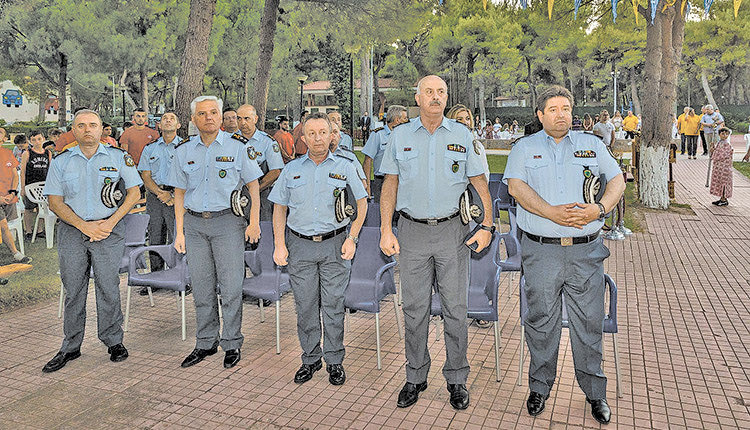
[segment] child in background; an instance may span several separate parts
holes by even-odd
[[[26,136],[21,134],[15,136],[14,141],[15,148],[13,150],[13,154],[16,159],[20,163],[22,155],[28,148],[28,140]]]
[[[721,197],[720,199],[711,203],[717,206],[728,206],[728,198],[732,197],[732,161],[733,149],[728,139],[731,133],[729,129],[723,126],[719,130],[719,141],[715,144],[711,154],[712,168],[710,190],[710,194]]]

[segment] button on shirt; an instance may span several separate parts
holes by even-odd
[[[353,141],[351,137],[347,134],[342,131],[339,136],[341,136],[339,141],[338,146],[353,151]]]
[[[391,132],[390,128],[386,125],[383,129],[370,135],[362,151],[362,153],[374,160],[373,161],[374,174],[380,176],[384,174],[380,170],[384,152]]]
[[[180,145],[175,150],[175,156],[171,167],[168,185],[185,190],[184,207],[196,212],[225,210],[230,207],[230,195],[233,190],[262,176],[262,172],[255,161],[250,158],[244,144],[238,140],[234,139],[226,132],[220,131],[215,140],[207,148],[203,143],[199,135]]]
[[[506,184],[509,178],[519,179],[526,183],[543,199],[552,206],[583,201],[584,170],[588,168],[595,177],[604,174],[608,182],[622,173],[617,161],[611,156],[601,139],[589,134],[571,131],[558,143],[543,130],[532,135],[518,140],[511,151],[507,163],[503,179]],[[603,226],[603,221],[596,220],[579,229],[559,225],[548,219],[531,213],[519,205],[517,216],[518,226],[523,230],[536,235],[548,237],[573,237],[590,235],[598,231]]]
[[[150,171],[152,178],[157,185],[162,186],[168,183],[171,166],[175,151],[175,147],[183,140],[179,136],[175,136],[174,140],[167,145],[162,136],[156,141],[146,146],[143,151],[138,166],[138,171]]]
[[[248,142],[245,144],[249,155],[261,168],[264,175],[270,170],[281,169],[285,166],[281,154],[279,144],[263,131],[256,130],[252,137],[248,137]]]
[[[100,143],[94,155],[89,159],[84,156],[79,146],[73,147],[59,154],[52,160],[47,176],[44,190],[44,194],[62,196],[64,203],[70,207],[80,218],[87,221],[109,218],[118,208],[108,208],[102,203],[101,192],[105,183],[115,183],[122,178],[126,189],[135,186],[139,186],[143,183],[129,155],[124,150],[104,145]],[[126,162],[126,156],[130,161],[130,167]]]
[[[268,198],[271,202],[289,207],[289,213],[286,224],[293,230],[304,235],[314,235],[326,233],[347,225],[350,220],[346,219],[340,223],[336,222],[334,209],[335,189],[340,192],[349,184],[356,200],[367,197],[366,191],[351,162],[343,158],[334,156],[329,152],[326,158],[318,166],[306,154],[289,162],[282,171]]]
[[[383,158],[380,169],[383,174],[399,175],[396,209],[404,211],[412,217],[421,219],[447,217],[457,212],[459,198],[466,188],[469,178],[484,174],[482,155],[474,149],[472,135],[467,127],[445,117],[434,133],[430,134],[421,122],[422,118],[418,117],[392,130]]]

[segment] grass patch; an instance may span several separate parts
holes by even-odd
[[[25,242],[25,253],[32,258],[33,269],[27,272],[11,275],[8,284],[0,287],[0,313],[6,312],[56,297],[60,290],[60,278],[58,274],[58,256],[56,248],[47,249],[45,239],[38,239],[33,243]],[[7,246],[0,245],[0,264],[8,264],[14,261]]]
[[[733,163],[733,167],[742,174],[748,178],[750,178],[750,163],[744,162],[740,162],[736,161],[734,162]]]

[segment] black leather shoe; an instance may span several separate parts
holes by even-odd
[[[110,360],[113,362],[121,362],[128,358],[129,355],[127,350],[121,342],[120,344],[115,345],[108,348],[108,352],[110,355]]]
[[[238,364],[241,358],[241,354],[240,349],[233,349],[231,350],[227,350],[225,356],[223,364],[224,368],[228,369],[233,367]]]
[[[71,361],[81,356],[80,349],[75,351],[66,353],[60,351],[47,363],[45,365],[42,370],[45,373],[50,373],[58,370],[64,367],[68,361]]]
[[[591,400],[587,398],[588,403],[591,405],[591,414],[595,420],[602,424],[609,424],[611,416],[611,411],[607,403],[606,399]]]
[[[326,370],[329,374],[329,382],[333,385],[338,386],[344,384],[346,379],[346,375],[342,364],[330,364],[326,366]]]
[[[537,392],[531,391],[527,400],[527,409],[528,413],[532,416],[536,416],[540,414],[544,410],[545,406],[545,400],[549,397]]]
[[[296,373],[294,377],[294,382],[298,384],[304,383],[312,379],[314,373],[322,368],[322,362],[319,358],[319,360],[311,364],[302,364]]]
[[[420,392],[426,390],[427,386],[427,381],[418,384],[414,384],[407,382],[402,389],[399,394],[398,399],[397,406],[401,408],[405,408],[411,406],[417,402]]]
[[[212,348],[208,349],[202,349],[196,348],[185,358],[181,364],[181,368],[186,368],[194,365],[200,362],[208,356],[213,355],[217,353],[217,346],[213,346]]]
[[[450,403],[452,407],[458,410],[466,409],[469,405],[470,401],[470,397],[469,393],[464,384],[447,384],[447,388],[450,393]]]

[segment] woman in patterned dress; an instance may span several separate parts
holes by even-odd
[[[711,203],[718,206],[724,206],[728,205],[727,199],[732,196],[732,161],[733,149],[728,140],[731,131],[725,127],[719,128],[719,140],[715,145],[711,154],[711,159],[713,166],[711,178],[710,194],[721,197],[718,200]]]

